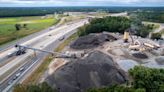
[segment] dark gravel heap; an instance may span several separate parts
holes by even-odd
[[[146,54],[142,53],[133,53],[135,54],[131,54],[136,58],[143,59],[147,59],[148,57]]]
[[[58,91],[59,92],[85,92],[88,88],[108,86],[115,84],[120,84],[125,83],[127,77],[125,77],[125,73],[121,70],[117,69],[113,62],[112,58],[109,56],[101,52],[97,51],[91,53],[90,54],[88,57],[84,58],[86,59],[72,61],[59,69],[52,75],[50,75],[47,79],[47,81],[52,87],[57,89]]]
[[[72,43],[70,47],[74,49],[87,49],[94,48],[98,46],[103,44],[104,42],[109,41],[118,40],[112,36],[108,34],[101,33],[99,34],[92,34],[78,38],[73,44]]]

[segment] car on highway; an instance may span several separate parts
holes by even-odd
[[[22,73],[18,73],[14,76],[13,80],[16,80],[21,74]]]
[[[21,73],[23,70],[24,72],[24,67],[23,67],[19,69]]]
[[[26,53],[26,49],[24,48],[22,49],[21,49],[16,52],[16,56],[18,56]]]
[[[16,76],[17,77],[19,77],[21,73],[17,73]]]
[[[44,48],[46,46],[42,45],[41,44],[40,48]]]
[[[7,55],[8,58],[13,56],[17,54],[15,53],[18,51],[13,51],[15,52],[9,52]]]
[[[50,27],[49,30],[53,30],[54,28],[55,27]]]
[[[65,39],[65,36],[63,36],[58,39],[60,41],[61,41]]]
[[[8,85],[10,85],[14,82],[12,80],[8,82]]]
[[[14,80],[18,79],[17,78],[16,75],[13,79]]]
[[[7,57],[12,57],[13,56],[11,52],[10,51],[7,55]]]
[[[52,36],[50,33],[48,36]]]

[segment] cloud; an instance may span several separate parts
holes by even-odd
[[[144,5],[152,5],[157,4],[155,5],[161,4],[159,5],[164,5],[164,0],[0,0],[0,5],[4,4],[7,5],[24,5],[39,6],[98,6],[96,5],[101,6],[116,5],[141,5],[139,4]]]

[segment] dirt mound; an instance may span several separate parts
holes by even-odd
[[[149,57],[145,54],[141,53],[133,53],[132,55],[136,58],[143,59],[147,59]]]
[[[78,38],[73,44],[72,43],[70,47],[74,49],[88,49],[96,47],[103,44],[103,43],[107,41],[111,41],[116,40],[116,38],[108,34],[101,33],[99,34],[92,34]]]
[[[125,83],[127,77],[125,77],[125,73],[121,70],[118,70],[114,64],[112,58],[109,56],[101,52],[97,51],[90,53],[89,56],[84,59],[72,61],[59,69],[53,74],[51,75],[47,78],[47,82],[55,88],[60,92],[84,92],[86,89],[94,87],[98,87],[109,86],[109,85]]]

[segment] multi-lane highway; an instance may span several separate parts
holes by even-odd
[[[22,78],[26,77],[26,74],[28,74],[36,68],[35,66],[37,66],[44,57],[45,55],[46,57],[47,53],[39,52],[37,52],[37,56],[35,57],[32,55],[34,54],[33,51],[29,50],[25,54],[18,56],[17,56],[12,60],[1,67],[0,68],[0,80],[1,78],[0,85],[0,91],[4,91],[3,92],[10,90],[14,84],[18,83]],[[65,38],[69,37],[71,34],[75,33],[77,28],[84,25],[86,23],[88,23],[88,19],[83,19],[81,20],[72,22],[72,23],[67,24],[57,27],[53,27],[53,29],[51,29],[51,31],[44,32],[39,35],[35,36],[34,37],[30,39],[26,39],[25,41],[19,43],[22,45],[29,46],[34,48],[38,48],[38,49],[51,51],[62,42],[58,39],[64,36],[65,36]],[[0,53],[0,58],[1,62],[5,62],[4,58],[6,58],[8,54],[13,52],[17,49],[12,46]],[[11,58],[10,56],[9,58]]]

